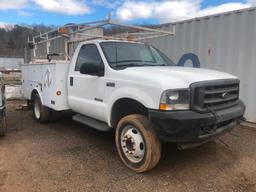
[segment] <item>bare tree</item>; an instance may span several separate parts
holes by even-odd
[[[55,27],[53,26],[46,26],[42,24],[38,25],[34,25],[30,26],[24,25],[20,25],[10,26],[4,29],[0,29],[0,57],[23,57],[23,49],[27,42],[28,37],[31,37],[37,34],[46,32],[50,30]]]

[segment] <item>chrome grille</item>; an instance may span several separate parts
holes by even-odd
[[[212,110],[218,110],[226,108],[236,104],[238,102],[239,96],[239,80],[234,79],[236,80],[225,80],[211,81],[195,83],[191,85],[192,96],[191,101],[191,105],[192,109],[198,111],[202,112],[206,112]]]

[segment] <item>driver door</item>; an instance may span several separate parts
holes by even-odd
[[[104,103],[105,84],[105,80],[104,75],[100,76],[87,74],[81,74],[80,69],[82,65],[98,65],[104,68],[104,65],[97,47],[95,44],[85,44],[80,48],[74,68],[69,75],[68,89],[69,91],[68,96],[69,104],[72,110],[81,114],[103,121],[105,121],[106,106]]]

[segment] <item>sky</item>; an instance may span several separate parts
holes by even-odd
[[[256,0],[90,0],[92,1],[86,0],[0,0],[0,27],[6,24],[25,24],[29,25],[33,24],[62,25],[69,23],[80,23],[105,19],[110,12],[113,18],[121,22],[128,23],[156,24],[172,22],[218,13],[245,8],[256,6]]]

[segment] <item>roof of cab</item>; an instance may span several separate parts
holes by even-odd
[[[142,42],[129,41],[125,40],[112,40],[100,39],[96,39],[94,40],[85,41],[82,43],[95,43],[110,42],[120,42],[135,43],[142,44]]]

